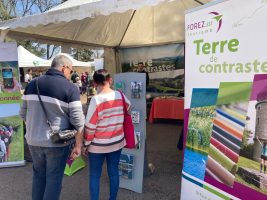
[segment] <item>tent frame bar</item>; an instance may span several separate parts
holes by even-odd
[[[185,41],[174,41],[170,42],[166,42],[158,43],[150,44],[134,46],[118,46],[114,48],[116,49],[121,49],[136,48],[147,47],[160,46],[164,45],[179,44],[185,44]]]
[[[23,38],[29,40],[35,40],[41,42],[46,42],[50,44],[56,44],[60,45],[65,44],[69,44],[73,47],[78,46],[82,46],[92,48],[113,48],[113,46],[104,45],[96,44],[92,44],[85,42],[77,41],[73,41],[73,42],[70,40],[61,39],[50,37],[42,37],[41,35],[37,35],[29,33],[24,33],[10,30],[7,35],[6,37],[9,37],[16,40],[20,40]]]
[[[123,40],[126,34],[126,32],[127,32],[129,27],[136,12],[136,10],[134,10],[130,19],[125,30],[121,39],[119,43],[118,47],[120,47]]]
[[[198,0],[193,0],[196,2],[200,4],[200,5],[204,5],[204,3],[203,3]]]

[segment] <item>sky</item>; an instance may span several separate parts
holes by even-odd
[[[6,117],[19,115],[20,105],[21,104],[0,104],[0,117]]]

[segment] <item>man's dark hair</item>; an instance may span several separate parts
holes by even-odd
[[[100,69],[96,71],[95,72],[93,76],[93,79],[96,84],[103,85],[105,84],[105,80],[106,82],[110,77],[110,75],[107,70],[103,69]]]
[[[32,71],[32,69],[28,69],[27,72],[30,73],[28,72]]]

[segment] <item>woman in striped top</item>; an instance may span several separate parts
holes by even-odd
[[[89,163],[89,174],[90,194],[91,200],[99,200],[99,188],[101,172],[104,159],[106,158],[108,172],[110,183],[110,200],[115,200],[116,198],[119,186],[119,178],[118,167],[120,158],[121,150],[126,144],[124,137],[123,124],[124,119],[123,104],[122,98],[120,92],[112,90],[110,87],[112,80],[110,76],[106,70],[98,70],[93,74],[94,83],[97,89],[97,94],[91,99],[86,118],[84,133],[84,144],[88,153]],[[129,110],[130,104],[128,99],[124,96],[127,107]]]

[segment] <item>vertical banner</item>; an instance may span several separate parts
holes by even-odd
[[[144,65],[144,69],[149,75],[149,83],[146,89],[151,96],[152,97],[160,95],[179,95],[180,93],[184,94],[184,44],[172,44],[168,45],[165,45],[149,47],[130,48],[120,49],[122,72],[137,72],[139,69],[138,63],[142,62]]]
[[[186,115],[185,121],[186,145],[184,153],[184,162],[182,176],[181,200],[191,199],[197,200],[208,199],[212,200],[223,199],[267,199],[267,95],[267,36],[267,27],[266,23],[267,13],[267,0],[227,0],[223,1],[219,0],[198,8],[188,11],[185,16],[186,53],[185,64],[185,91],[185,109]]]
[[[18,58],[17,51],[17,47],[16,43],[0,43],[0,167],[6,167],[24,165],[24,153],[23,126],[21,118],[19,117],[19,113],[21,101],[21,95],[19,79]]]

